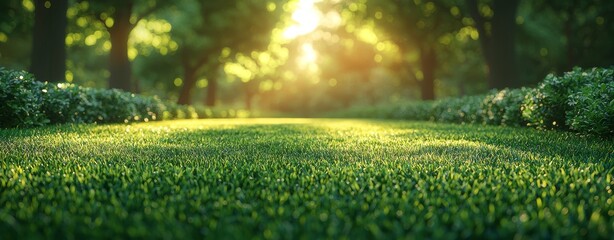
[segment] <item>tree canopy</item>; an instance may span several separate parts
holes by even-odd
[[[614,47],[609,41],[614,33],[614,4],[605,0],[586,1],[456,0],[255,0],[251,1],[225,0],[198,1],[194,0],[100,1],[76,0],[7,0],[0,3],[0,65],[12,68],[31,70],[42,81],[76,83],[90,87],[105,87],[157,96],[184,104],[222,105],[309,114],[313,112],[343,108],[359,104],[373,104],[409,99],[432,99],[469,94],[483,93],[493,88],[532,86],[549,73],[560,73],[575,67],[607,67],[614,64]]]

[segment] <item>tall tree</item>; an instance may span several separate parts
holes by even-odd
[[[473,20],[477,29],[482,50],[488,69],[488,77],[489,87],[501,89],[507,87],[518,87],[520,83],[517,78],[516,57],[516,21],[517,11],[520,0],[494,0],[489,3],[476,0],[466,0],[467,11]]]
[[[256,0],[250,1],[228,0],[226,1],[194,1],[190,4],[183,4],[188,8],[176,13],[182,15],[169,20],[174,24],[187,26],[182,28],[174,28],[172,32],[174,38],[179,44],[179,54],[184,73],[183,83],[178,101],[179,104],[190,104],[192,100],[192,93],[195,87],[197,79],[203,75],[207,76],[208,81],[205,105],[214,106],[216,102],[216,95],[218,84],[218,71],[224,59],[239,53],[249,53],[266,47],[270,40],[271,32],[277,22],[283,1],[274,1]],[[248,26],[239,23],[251,22],[258,19],[258,24],[252,24]]]
[[[57,82],[61,82],[65,80],[66,63],[66,48],[65,43],[67,22],[66,13],[68,6],[68,0],[56,0],[52,1],[46,0],[35,0],[35,21],[34,21],[30,71],[41,81]]]
[[[397,44],[404,55],[408,55],[412,51],[418,51],[420,70],[421,74],[416,74],[421,86],[421,96],[423,100],[430,100],[435,98],[435,80],[437,76],[437,70],[439,66],[438,54],[442,47],[438,43],[439,38],[446,34],[456,31],[461,27],[451,10],[454,6],[454,4],[444,0],[428,1],[428,2],[404,0],[370,0],[368,3],[368,10],[369,16],[377,25],[381,27],[390,35],[392,40]]]
[[[133,90],[131,79],[132,75],[130,61],[127,54],[128,50],[128,41],[130,33],[135,25],[129,21],[132,13],[134,3],[131,1],[124,1],[120,3],[116,3],[112,17],[114,21],[114,24],[105,24],[110,35],[111,44],[109,63],[110,76],[109,81],[109,87],[129,91]]]
[[[110,36],[111,44],[109,59],[109,69],[110,75],[108,87],[129,91],[136,91],[136,84],[132,82],[132,72],[130,60],[128,56],[128,42],[130,34],[139,21],[163,7],[170,5],[172,1],[166,1],[162,0],[154,1],[122,0],[110,0],[106,1],[88,1],[90,5],[89,13],[95,18],[101,21],[106,28]]]

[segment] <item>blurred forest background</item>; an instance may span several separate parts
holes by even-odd
[[[608,0],[293,0],[119,0],[96,1],[75,0],[2,0],[0,4],[0,66],[31,71],[41,81],[73,83],[88,87],[115,88],[146,95],[155,95],[183,104],[218,106],[309,114],[361,105],[371,105],[410,99],[433,99],[482,93],[494,88],[533,86],[549,73],[561,73],[575,67],[606,67],[614,65],[614,1]]]

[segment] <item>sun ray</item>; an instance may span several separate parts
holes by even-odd
[[[284,38],[289,39],[294,39],[300,36],[313,32],[319,25],[322,18],[322,14],[315,5],[317,0],[300,0],[298,3],[297,8],[292,15],[292,20],[296,23],[285,30],[283,34]]]
[[[317,53],[313,46],[313,44],[309,43],[304,43],[301,47],[301,57],[297,60],[299,60],[299,64],[304,65],[315,63],[317,59]]]

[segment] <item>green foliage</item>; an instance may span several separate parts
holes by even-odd
[[[578,81],[581,81],[578,74],[569,75],[570,77],[559,78],[553,74],[549,74],[539,86],[538,88],[532,90],[526,95],[523,107],[523,117],[528,121],[528,125],[536,127],[540,129],[555,129],[553,128],[565,129],[565,112],[567,109],[567,98],[569,95],[569,89],[572,89],[571,84],[577,84]]]
[[[221,117],[225,118],[238,117],[249,117],[250,113],[246,111],[225,109],[214,109],[201,107],[197,109],[191,106],[180,105],[169,102],[165,102],[156,97],[141,96],[114,89],[110,90],[86,88],[71,84],[63,83],[57,84],[43,83],[36,81],[28,72],[0,69],[0,99],[3,105],[0,105],[0,128],[43,126],[47,124],[80,123],[113,123],[146,122],[165,119],[181,119],[212,118]]]
[[[113,89],[113,90],[85,88],[72,84],[60,83],[62,84],[46,84],[45,89],[43,109],[46,116],[48,116],[52,123],[114,123],[157,120],[163,113],[166,107],[164,103],[156,97],[141,96]]]
[[[585,120],[591,119],[577,115],[600,114],[592,111],[608,111],[604,108],[600,109],[599,105],[606,106],[610,104],[607,96],[602,97],[595,95],[602,87],[605,95],[607,95],[608,83],[612,81],[613,69],[594,68],[589,70],[583,70],[580,68],[576,68],[572,71],[566,73],[561,76],[557,76],[552,74],[548,75],[541,84],[526,95],[523,107],[523,116],[528,122],[529,126],[534,126],[540,129],[569,129],[568,123],[573,123],[575,118],[579,121],[586,121],[582,125],[577,122],[576,126],[590,124]],[[590,104],[585,101],[594,101],[595,106],[589,107]],[[603,122],[593,122],[592,125],[599,125],[603,126]],[[604,121],[607,121],[607,115],[603,115]],[[580,106],[575,103],[580,101]],[[585,126],[580,129],[587,129]],[[579,118],[584,118],[584,120],[579,120]],[[591,98],[585,100],[586,97]]]
[[[428,101],[424,101],[420,102],[416,101],[412,101],[404,104],[399,105],[392,115],[396,119],[410,119],[423,121],[427,121],[431,119],[431,110],[433,107],[433,103]]]
[[[50,122],[41,110],[43,103],[43,99],[42,94],[44,90],[42,83],[35,81],[33,75],[23,71],[14,71],[0,67],[0,127],[27,127],[40,126]]]
[[[526,95],[530,90],[526,88],[520,89],[505,89],[501,91],[493,91],[484,97],[481,107],[483,123],[493,125],[518,126],[523,126],[526,124],[522,116],[522,105]]]
[[[137,111],[135,116],[140,120],[147,122],[150,121],[160,120],[163,115],[164,110],[165,111],[166,107],[165,103],[156,96],[150,97],[141,96],[133,99],[133,103],[135,104],[135,108]]]
[[[561,132],[538,132],[530,129],[401,121],[292,119],[185,120],[126,125],[68,125],[43,128],[0,130],[0,239],[112,239],[116,238],[243,239],[403,239],[407,238],[428,239],[530,239],[541,238],[564,239],[608,239],[614,231],[614,198],[610,189],[614,182],[613,142]]]
[[[463,123],[479,123],[491,125],[520,126],[524,126],[524,121],[521,115],[521,108],[527,89],[505,89],[500,91],[493,91],[486,95],[469,96],[458,98],[450,98],[434,102],[431,112],[431,120],[442,122]]]
[[[467,97],[455,98],[450,98],[437,101],[433,104],[431,112],[431,120],[442,122],[461,123],[479,123],[483,119],[480,103],[482,102],[483,96],[465,96]]]
[[[411,111],[416,109],[414,108],[403,108],[404,105],[381,104],[376,106],[356,106],[345,109],[340,111],[328,112],[322,115],[322,117],[333,118],[380,118],[385,119],[389,118],[396,119],[404,118],[404,116],[411,113],[404,112],[407,110]],[[422,114],[422,112],[417,112],[418,114]],[[417,103],[422,103],[420,102],[414,102]]]
[[[50,119],[50,123],[54,124],[61,123],[91,123],[99,121],[101,117],[99,109],[100,103],[92,95],[88,95],[85,88],[72,84],[61,83],[57,84],[45,83],[44,89],[46,90],[43,94],[44,103],[42,109],[46,116]]]
[[[450,98],[434,101],[410,102],[403,102],[372,107],[358,107],[327,115],[328,117],[387,118],[415,120],[425,120],[454,123],[474,123],[492,125],[517,126],[533,126],[539,129],[567,129],[581,133],[608,136],[612,136],[614,132],[614,69],[595,68],[585,71],[577,67],[574,71],[566,73],[560,77],[550,74],[538,88],[505,89],[500,91],[493,91],[486,95],[469,96],[458,98]]]
[[[105,123],[129,122],[133,120],[137,121],[140,119],[136,116],[137,111],[134,99],[136,95],[115,89],[106,90],[100,89],[91,89],[90,92],[99,103],[97,111],[102,112],[100,122]]]
[[[609,136],[614,136],[614,70],[610,69],[606,70],[593,70],[592,74],[595,75],[594,81],[585,85],[578,91],[569,96],[568,104],[570,108],[566,113],[566,123],[571,129],[575,131],[600,135]]]
[[[169,103],[166,105],[166,109],[163,113],[163,119],[165,120],[176,119],[195,119],[199,118],[199,115],[194,107],[185,105],[181,105],[174,103]]]
[[[194,109],[197,115],[201,118],[241,118],[252,117],[252,112],[246,110],[236,109],[217,108],[213,108],[201,106],[195,106]]]

